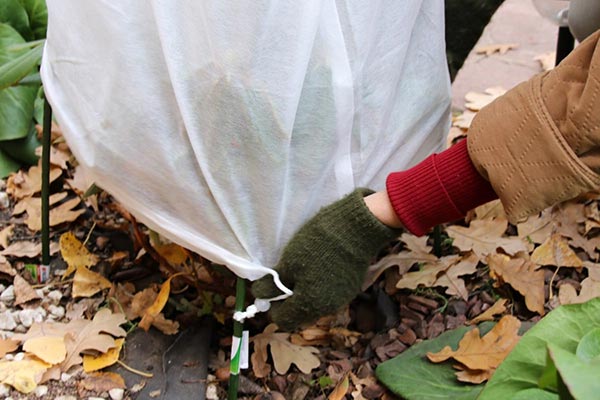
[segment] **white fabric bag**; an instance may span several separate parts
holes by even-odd
[[[450,89],[445,56],[442,0],[304,0],[300,1],[276,0],[48,0],[49,26],[41,73],[45,90],[72,151],[88,176],[98,185],[112,194],[141,221],[170,239],[214,261],[225,264],[239,276],[253,280],[271,272],[290,236],[323,206],[360,186],[383,189],[387,173],[408,168],[440,148],[449,124]]]

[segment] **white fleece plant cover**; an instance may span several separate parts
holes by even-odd
[[[44,88],[70,147],[92,181],[115,196],[137,218],[166,237],[218,263],[224,263],[239,276],[253,280],[272,270],[291,235],[322,207],[359,186],[382,190],[388,173],[410,167],[441,147],[449,122],[449,82],[444,50],[443,0],[232,0],[48,0],[49,26],[42,67]]]

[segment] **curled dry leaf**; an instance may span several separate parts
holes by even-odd
[[[501,254],[489,255],[486,260],[490,268],[490,276],[497,280],[497,287],[503,283],[507,283],[524,296],[526,305],[528,309],[541,315],[545,315],[544,305],[545,301],[544,288],[544,272],[536,269],[540,266],[531,261],[521,258],[514,258]]]
[[[333,391],[329,394],[328,400],[343,400],[349,388],[349,377],[347,374],[336,386]]]
[[[483,371],[488,371],[492,372],[496,369],[517,343],[520,338],[518,332],[520,326],[520,322],[516,317],[506,315],[486,335],[480,337],[478,327],[468,331],[460,342],[456,351],[447,346],[437,353],[426,353],[429,360],[436,363],[442,362],[451,358],[461,363],[460,370],[468,370],[477,371],[473,374],[463,373],[457,374],[458,380],[469,379],[469,375],[475,375],[474,378],[478,384],[482,376]]]
[[[124,343],[124,339],[115,339],[115,347],[110,349],[105,353],[100,354],[95,356],[86,354],[83,358],[83,367],[85,372],[90,372],[97,371],[114,364],[118,361],[120,356],[120,352],[122,348]]]
[[[467,323],[471,325],[486,321],[491,321],[495,319],[494,316],[502,313],[506,311],[505,305],[507,301],[506,299],[499,299],[489,308],[486,311],[469,321]]]
[[[10,176],[7,181],[7,193],[11,195],[16,199],[21,199],[32,195],[41,191],[41,172],[42,170],[40,166],[31,166],[27,173],[19,172]],[[58,167],[51,167],[50,172],[50,182],[52,182],[58,178],[62,173],[62,169]]]
[[[278,329],[275,324],[270,324],[265,328],[264,332],[255,336],[251,339],[254,343],[254,352],[251,357],[253,371],[257,377],[262,378],[266,376],[270,372],[270,368],[267,363],[268,356],[266,347],[270,346],[271,354],[273,359],[275,370],[282,375],[286,374],[292,363],[296,365],[300,371],[307,374],[320,365],[320,361],[316,354],[320,353],[317,348],[310,346],[300,346],[292,344],[289,340],[290,334],[274,332]]]
[[[161,312],[168,300],[170,293],[170,284],[172,279],[183,274],[181,273],[177,273],[168,278],[161,286],[161,288],[152,305],[145,310],[141,320],[138,326],[146,331],[147,331]]]
[[[420,271],[409,272],[403,275],[395,286],[400,289],[401,288],[415,289],[421,285],[427,287],[435,286],[438,279],[441,275],[460,259],[460,256],[454,255],[446,256],[439,259],[435,262],[422,265]]]
[[[80,267],[90,267],[94,265],[98,262],[98,257],[88,251],[86,247],[78,240],[72,232],[62,234],[59,241],[61,254],[68,267],[63,276],[63,280],[70,275]]]
[[[468,292],[463,279],[459,278],[461,276],[473,274],[477,271],[477,267],[479,260],[477,256],[473,253],[469,253],[469,255],[460,260],[458,263],[454,264],[440,275],[433,285],[434,286],[439,286],[446,287],[446,294],[453,296],[459,296],[466,301],[468,298]]]

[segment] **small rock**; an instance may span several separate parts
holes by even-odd
[[[87,400],[105,400],[105,398],[101,397],[88,397]]]
[[[55,318],[59,319],[63,318],[65,314],[65,310],[64,307],[60,306],[50,305],[48,308],[48,310],[52,316],[57,317]]]
[[[9,385],[2,383],[0,383],[0,397],[5,397],[9,395],[11,389]]]
[[[70,395],[62,395],[54,398],[54,400],[76,400],[78,399],[74,396]]]
[[[16,361],[20,361],[24,359],[25,353],[23,352],[19,352],[14,355],[14,359],[12,360]]]
[[[217,386],[213,383],[212,383],[207,386],[206,390],[205,397],[208,400],[219,400]]]
[[[14,334],[14,332],[0,330],[0,338],[5,339],[11,339]]]
[[[14,360],[14,355],[9,353],[4,356],[4,359],[10,361]]]
[[[5,311],[1,313],[0,314],[0,330],[11,331],[15,329],[17,325],[17,323],[12,313],[8,310]]]
[[[40,288],[39,289],[35,289],[35,291],[39,298],[43,299],[45,295],[44,290]]]
[[[49,299],[54,303],[56,304],[62,299],[63,295],[61,291],[57,290],[52,290],[45,296]]]
[[[9,207],[10,203],[10,201],[7,193],[3,191],[1,192],[0,193],[0,209],[5,209]]]
[[[34,309],[27,309],[19,311],[19,319],[22,325],[28,328],[35,322],[39,323],[44,321],[45,316],[47,315],[46,311],[42,307],[38,307]]]
[[[48,387],[44,385],[40,385],[35,388],[35,394],[37,397],[41,397],[47,394],[48,390]]]
[[[5,303],[9,303],[13,302],[15,298],[14,287],[13,285],[9,285],[0,295],[0,301],[4,302]]]
[[[18,324],[16,328],[14,330],[15,333],[25,333],[29,330],[24,325],[20,324]]]
[[[112,400],[122,400],[124,393],[124,389],[120,388],[114,388],[110,390],[109,391],[109,395]]]
[[[61,372],[61,378],[60,378],[62,382],[64,382],[68,381],[71,377],[71,375],[67,373],[63,372],[62,374]]]
[[[0,293],[2,293],[6,288],[6,286],[2,284],[0,284]]]

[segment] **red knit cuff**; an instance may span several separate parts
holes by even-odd
[[[462,140],[449,149],[429,157],[409,170],[390,174],[386,182],[388,196],[397,215],[407,229],[414,234],[420,236],[424,234],[435,225],[459,219],[465,216],[469,210],[494,199],[498,198],[491,186],[477,171],[470,159],[467,148],[467,140]]]

